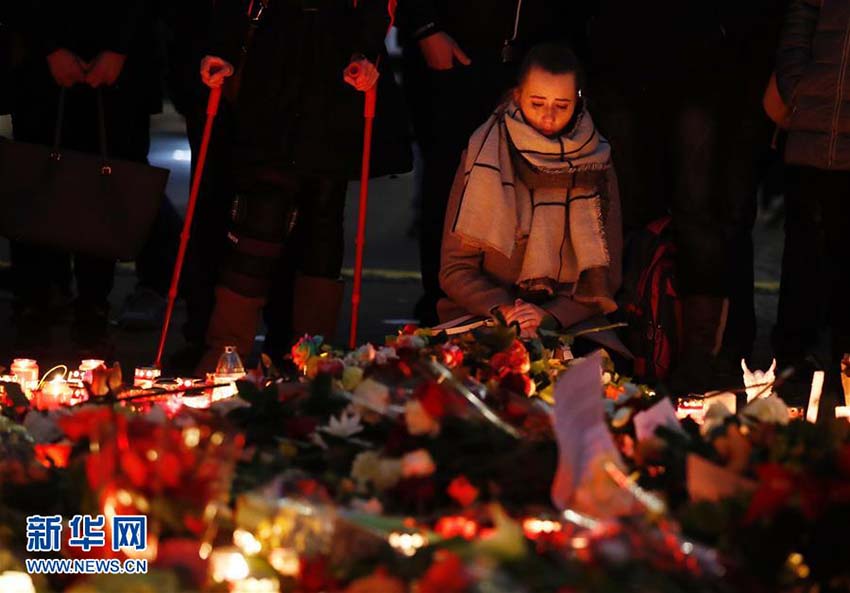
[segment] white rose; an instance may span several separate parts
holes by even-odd
[[[382,414],[386,414],[390,401],[390,394],[389,389],[386,385],[371,379],[366,379],[360,383],[354,391],[354,403],[367,409]]]
[[[435,435],[439,432],[440,426],[438,422],[428,414],[419,400],[414,399],[407,402],[405,409],[405,419],[408,431],[412,435],[421,435],[428,434]]]
[[[782,399],[775,395],[768,396],[770,397],[756,399],[749,403],[744,409],[742,413],[744,421],[778,424],[783,425],[787,425],[790,421],[788,408]]]
[[[401,472],[403,477],[425,477],[433,474],[436,469],[434,461],[429,452],[424,449],[419,449],[403,456],[401,462]]]

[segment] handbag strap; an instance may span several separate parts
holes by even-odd
[[[105,121],[103,95],[102,91],[99,87],[96,92],[98,119],[98,124],[99,144],[100,152],[103,162],[102,172],[105,174],[111,174],[111,168],[108,164],[109,159],[107,148],[107,139]],[[57,161],[61,159],[61,145],[64,120],[66,89],[61,87],[57,105],[57,114],[54,135],[53,149],[50,154],[50,158]]]

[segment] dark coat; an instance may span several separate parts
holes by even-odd
[[[398,25],[403,40],[408,41],[438,31],[446,31],[473,60],[477,57],[486,58],[501,52],[505,42],[513,37],[517,10],[517,0],[398,0]],[[584,54],[585,28],[589,2],[573,2],[566,0],[523,0],[517,30],[516,55],[521,55],[533,44],[545,41],[569,41],[580,57]]]
[[[17,73],[16,85],[20,91],[15,99],[25,106],[35,95],[56,92],[57,88],[47,68],[46,56],[57,49],[68,49],[84,60],[90,61],[100,52],[109,50],[126,55],[126,61],[115,87],[133,99],[140,109],[152,114],[161,110],[161,89],[160,76],[162,64],[156,48],[154,25],[155,3],[149,0],[82,0],[71,2],[60,0],[32,0],[31,13],[20,18],[20,31],[24,39],[26,56]]]
[[[384,41],[390,21],[386,0],[359,0],[356,8],[351,0],[271,0],[247,49],[235,111],[237,135],[233,152],[237,168],[243,175],[255,169],[268,167],[305,174],[358,177],[362,144],[364,94],[344,82],[343,73],[354,54],[361,54],[374,61],[385,52]],[[387,109],[388,104],[402,104],[388,67],[384,67],[379,81],[373,166],[373,174],[410,170],[407,124],[396,109]],[[221,56],[238,68],[247,22],[244,4],[238,0],[221,0],[216,12],[212,47],[209,53]],[[394,144],[384,131],[388,130],[396,137]]]
[[[825,169],[850,170],[850,109],[847,104],[850,99],[850,85],[848,81],[850,58],[850,3],[820,0],[792,0],[788,9],[777,56],[777,82],[780,93],[787,104],[792,106],[785,156],[788,163]]]

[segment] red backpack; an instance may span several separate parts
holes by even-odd
[[[675,246],[672,240],[671,220],[669,216],[654,221],[631,236],[625,245],[623,287],[620,297],[620,307],[628,326],[625,332],[625,343],[634,355],[634,373],[636,378],[643,382],[653,383],[667,378],[678,357],[681,331],[681,306],[675,280]]]

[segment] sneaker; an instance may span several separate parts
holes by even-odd
[[[154,290],[143,286],[137,286],[133,293],[128,296],[125,301],[118,319],[118,325],[124,329],[137,330],[149,330],[159,328],[162,323],[167,305],[167,300]]]

